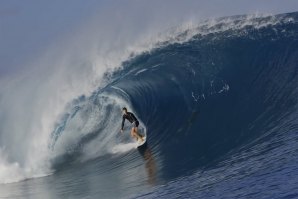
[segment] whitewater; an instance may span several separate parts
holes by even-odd
[[[130,33],[118,35],[115,27],[105,35],[98,35],[98,27],[94,28],[94,21],[77,30],[68,40],[55,42],[42,57],[36,58],[29,69],[10,77],[1,77],[0,100],[0,197],[11,198],[180,198],[298,198],[297,159],[298,122],[297,118],[298,74],[298,13],[275,15],[240,15],[200,21],[189,21],[162,31],[148,31],[136,38],[128,38]],[[136,114],[140,122],[140,132],[147,135],[147,145],[138,149],[130,136],[128,123],[124,135],[120,134],[121,110],[124,106]],[[57,46],[61,42],[65,48],[57,52]],[[114,37],[117,42],[110,43],[109,37]]]

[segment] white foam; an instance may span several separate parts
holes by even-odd
[[[138,71],[135,73],[135,76],[139,75],[139,74],[144,72],[148,70],[149,69],[142,69]]]
[[[111,149],[111,153],[115,154],[118,153],[124,153],[129,151],[133,149],[136,149],[138,145],[137,142],[132,142],[134,143],[119,144],[115,146]]]

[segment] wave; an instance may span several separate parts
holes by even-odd
[[[238,16],[205,21],[198,25],[184,26],[172,29],[161,38],[155,38],[154,45],[150,46],[147,50],[130,55],[127,61],[122,62],[122,67],[111,72],[109,68],[103,72],[103,83],[90,95],[86,94],[69,101],[66,107],[61,107],[48,128],[43,144],[47,146],[44,152],[47,155],[37,162],[43,162],[42,167],[38,164],[33,166],[43,174],[51,173],[72,162],[84,163],[94,160],[107,161],[119,153],[126,153],[134,148],[128,132],[122,135],[119,134],[121,119],[121,107],[126,106],[135,113],[140,120],[141,133],[147,134],[147,140],[150,151],[162,160],[159,179],[171,179],[207,165],[228,153],[272,134],[272,129],[296,112],[297,104],[297,26],[298,13],[274,16]],[[20,173],[18,178],[4,177],[5,182],[19,181],[25,178],[33,177],[37,170],[32,170],[25,175]],[[13,159],[9,156],[5,162],[6,168],[13,168],[13,162],[23,162],[16,155]],[[24,166],[20,165],[15,166],[21,171]]]
[[[296,50],[297,17],[295,13],[286,15],[255,17],[240,16],[220,19],[210,25],[210,21],[195,28],[179,34],[175,40],[161,43],[154,49],[133,58],[123,63],[124,69],[112,73],[112,79],[106,87],[100,89],[87,99],[81,100],[88,103],[82,111],[76,104],[73,112],[77,115],[79,111],[84,115],[74,117],[81,118],[83,122],[72,119],[75,126],[80,127],[76,132],[81,136],[88,135],[90,142],[111,146],[116,144],[116,133],[119,129],[121,106],[128,106],[135,111],[142,121],[142,125],[148,133],[148,142],[152,150],[157,150],[165,156],[163,163],[163,172],[165,176],[180,175],[185,171],[189,172],[199,166],[203,166],[229,152],[267,135],[270,128],[274,128],[280,121],[295,111],[296,101],[296,95],[289,94],[296,91],[297,84],[296,77],[297,73],[296,66],[297,48]],[[90,149],[83,157],[88,156],[98,149],[102,150],[102,146],[87,145]],[[85,130],[90,122],[95,129]],[[190,165],[179,167],[194,158]],[[66,116],[71,119],[74,114],[70,113]],[[65,122],[63,126],[58,128],[65,130]],[[177,154],[181,157],[177,163]],[[97,139],[100,134],[104,136]],[[71,133],[73,140],[75,136]],[[114,133],[105,132],[107,130]]]

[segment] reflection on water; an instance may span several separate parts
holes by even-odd
[[[157,169],[155,160],[149,147],[147,143],[144,144],[144,145],[138,148],[138,150],[144,159],[145,161],[145,166],[148,178],[148,183],[151,185],[155,185],[156,183],[156,173]]]

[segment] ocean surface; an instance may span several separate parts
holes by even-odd
[[[49,156],[48,162],[51,171],[45,175],[27,177],[13,182],[7,181],[0,185],[0,198],[105,198],[230,198],[284,199],[298,198],[298,12],[273,16],[236,16],[204,21],[192,28],[179,33],[174,38],[158,43],[150,50],[134,55],[123,62],[121,68],[105,74],[105,84],[99,87],[89,96],[83,95],[70,101],[60,117],[56,118],[56,122],[49,136],[47,145]],[[124,134],[120,133],[123,105],[136,115],[140,122],[140,132],[147,135],[147,144],[138,149],[129,134],[131,126],[126,120]]]

